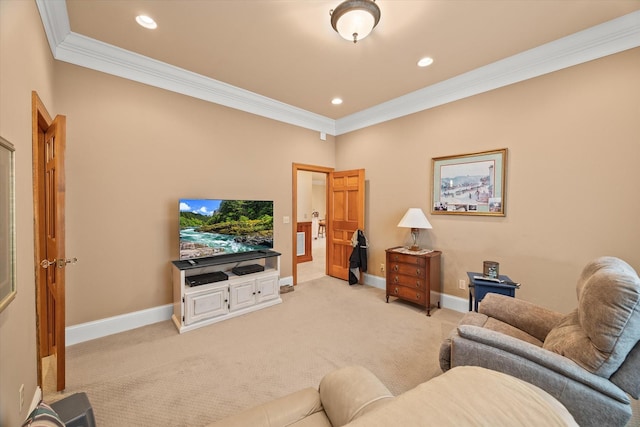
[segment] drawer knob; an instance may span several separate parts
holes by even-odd
[[[421,270],[419,269],[416,270],[416,275],[420,276],[421,274]]]
[[[416,287],[420,287],[420,283],[418,280],[416,283]]]
[[[397,286],[394,290],[394,293],[397,294],[398,294],[398,290]]]
[[[395,266],[394,264],[393,270],[397,272],[399,270],[399,266],[396,264]]]
[[[398,255],[395,255],[394,258],[395,261],[398,261],[399,258]]]
[[[394,279],[394,283],[398,283],[399,281],[399,280],[398,276],[395,276]]]

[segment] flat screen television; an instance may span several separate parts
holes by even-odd
[[[180,260],[208,257],[225,254],[229,254],[262,250],[273,248],[273,201],[244,200],[196,199],[179,199],[179,207],[180,237]]]

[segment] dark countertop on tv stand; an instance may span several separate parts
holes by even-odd
[[[191,259],[197,264],[193,265],[187,260],[175,260],[171,262],[180,270],[186,270],[224,264],[238,262],[247,261],[266,258],[280,256],[281,253],[271,250],[266,250],[262,251],[255,251],[230,254],[225,254],[202,258]]]

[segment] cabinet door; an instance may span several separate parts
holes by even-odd
[[[264,301],[274,299],[278,297],[279,294],[278,277],[276,274],[276,276],[266,277],[260,278],[256,280],[257,284],[258,296],[258,301]]]
[[[187,325],[203,320],[222,315],[228,313],[228,289],[226,285],[221,287],[211,288],[198,292],[192,292],[185,295],[185,313],[184,324]]]
[[[230,285],[230,310],[232,311],[252,306],[256,304],[256,282],[254,278],[249,280],[239,281],[235,282]]]

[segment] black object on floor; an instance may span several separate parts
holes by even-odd
[[[66,427],[95,427],[96,425],[92,407],[85,392],[73,394],[51,404],[51,408],[56,412],[64,423]]]

